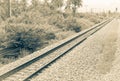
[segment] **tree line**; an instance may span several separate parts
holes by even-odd
[[[0,0],[0,16],[4,21],[7,17],[8,18],[12,16],[19,16],[21,13],[30,11],[31,10],[38,10],[44,8],[43,11],[45,8],[45,7],[49,8],[49,10],[53,11],[51,12],[57,11],[61,11],[62,8],[65,8],[63,9],[66,13],[68,9],[70,11],[71,11],[74,17],[76,12],[77,12],[77,7],[78,9],[81,5],[82,7],[82,0],[46,0],[42,1],[38,0],[31,0],[31,2],[27,2],[30,0]]]

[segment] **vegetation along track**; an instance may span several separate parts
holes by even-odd
[[[35,58],[28,61],[23,64],[22,64],[19,66],[13,68],[5,72],[3,70],[3,74],[2,71],[0,74],[0,81],[28,81],[33,77],[34,77],[44,69],[54,62],[61,57],[67,53],[82,42],[87,38],[96,32],[110,22],[113,19],[109,19],[107,20],[102,22],[90,28],[79,33],[78,33],[69,39],[68,39],[64,41],[62,42],[64,43],[58,44],[58,45],[54,47],[49,49],[49,52],[47,49],[45,53],[41,54],[40,55],[35,57]],[[0,70],[1,71],[1,69]]]
[[[20,54],[18,52],[20,48],[6,48],[1,50],[0,51],[0,57],[7,57],[12,56],[16,57]]]

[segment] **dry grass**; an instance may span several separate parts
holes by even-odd
[[[111,31],[111,32],[106,39],[109,41],[105,41],[103,45],[103,49],[101,53],[104,55],[102,56],[100,61],[99,62],[97,66],[97,70],[98,69],[100,73],[106,74],[106,73],[110,72],[112,65],[113,61],[115,60],[115,55],[116,49],[117,47],[116,46],[117,34],[116,36],[117,32],[115,31]]]
[[[77,21],[77,23],[78,21],[81,26],[81,30],[87,29],[88,28],[94,25],[94,22],[91,22],[90,20],[83,18],[79,19],[78,17]]]

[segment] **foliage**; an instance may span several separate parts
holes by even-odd
[[[11,25],[7,25],[5,28],[7,35],[7,47],[12,47],[19,48],[23,49],[22,48],[29,50],[33,50],[33,51],[37,49],[37,48],[42,46],[44,42],[43,39],[44,41],[43,37],[44,35],[44,31],[43,30],[38,28],[39,27],[32,27],[29,25],[19,24],[21,25],[9,24]]]
[[[49,19],[49,22],[48,23],[52,25],[54,25],[60,28],[64,28],[64,18],[62,14],[54,14],[56,15],[52,15]]]
[[[72,8],[72,11],[74,17],[76,12],[76,11],[78,7],[82,6],[82,0],[67,0],[67,6],[65,7]]]
[[[45,36],[46,39],[48,40],[55,39],[56,38],[55,34],[51,32],[52,33],[47,33]]]
[[[77,8],[81,6],[82,3],[81,0],[67,0],[67,7],[69,7],[69,9],[73,11],[73,14],[65,12],[64,13],[60,11],[61,7],[63,7],[64,3],[63,0],[52,0],[50,3],[49,0],[45,0],[45,2],[44,3],[40,3],[39,0],[32,0],[31,6],[27,4],[27,0],[23,0],[19,1],[19,2],[15,0],[11,0],[11,17],[9,18],[6,17],[6,10],[7,10],[5,1],[2,2],[5,2],[1,5],[0,6],[0,21],[2,21],[5,23],[0,22],[0,29],[1,27],[0,36],[0,48],[6,48],[10,47],[19,48],[20,50],[20,54],[18,58],[21,57],[28,55],[30,53],[42,48],[51,43],[53,43],[56,41],[61,40],[72,34],[79,32],[84,29],[88,28],[104,19],[105,15],[105,14],[100,15],[102,16],[95,14],[91,14],[83,13],[85,14],[80,13],[76,13]]]
[[[80,26],[79,22],[77,22],[76,18],[68,17],[65,21],[66,29],[69,30],[77,32],[80,32],[81,30],[81,24]]]
[[[90,20],[91,21],[95,23],[95,24],[100,23],[100,19],[94,18],[96,17],[91,17]]]
[[[52,0],[51,2],[52,4],[52,6],[55,10],[57,8],[61,8],[63,5],[63,0]]]

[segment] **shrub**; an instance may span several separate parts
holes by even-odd
[[[50,25],[54,25],[58,27],[59,28],[63,28],[64,26],[64,18],[62,14],[57,14],[52,16],[51,16],[48,22]]]
[[[81,27],[79,23],[79,22],[76,21],[76,18],[72,17],[71,15],[67,16],[64,18],[64,14],[56,14],[58,15],[54,15],[54,16],[50,18],[49,23],[49,24],[54,25],[59,28],[64,30],[71,31],[80,32],[81,31]]]
[[[81,26],[81,30],[87,29],[88,28],[94,25],[95,24],[88,19],[84,18],[76,18],[76,21],[79,22],[78,25]]]
[[[89,19],[90,21],[96,23],[94,24],[100,23],[100,19],[96,17],[90,17]]]
[[[45,36],[46,39],[49,40],[57,38],[56,37],[54,33],[47,33]]]
[[[23,48],[29,50],[35,51],[38,47],[42,47],[44,43],[43,41],[44,39],[43,40],[44,32],[42,29],[34,27],[29,26],[31,25],[27,25],[21,24],[23,25],[18,25],[10,24],[12,25],[7,25],[5,29],[7,34],[9,34],[7,36],[8,46],[6,47],[13,47],[23,49]]]
[[[76,18],[67,18],[65,21],[65,26],[67,30],[75,31],[76,32],[80,32],[81,31],[81,27],[79,23],[79,22],[76,21]]]
[[[78,26],[79,27],[75,26],[72,26],[71,30],[74,30],[76,32],[80,32],[81,30],[82,29]]]

